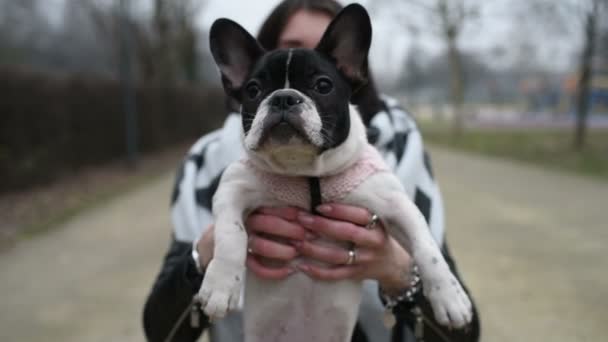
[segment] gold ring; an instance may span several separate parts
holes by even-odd
[[[374,214],[372,214],[372,216],[370,220],[365,227],[365,228],[369,230],[374,229],[379,220],[379,219],[378,215]]]
[[[356,251],[355,247],[351,247],[353,248],[348,251],[348,258],[345,264],[346,265],[353,265],[356,260]]]
[[[253,254],[254,252],[251,246],[251,243],[253,239],[253,236],[248,236],[247,247],[247,251],[249,254]]]

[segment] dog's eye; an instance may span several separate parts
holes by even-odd
[[[247,96],[251,99],[255,99],[261,94],[261,90],[259,85],[255,82],[250,82],[246,87],[245,91],[246,91]]]
[[[320,79],[316,81],[314,88],[318,93],[323,94],[327,94],[332,91],[333,87],[333,85],[331,81],[327,78],[320,78]]]

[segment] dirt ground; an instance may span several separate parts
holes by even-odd
[[[448,238],[463,274],[480,308],[483,328],[483,342],[532,341],[601,341],[608,336],[606,321],[608,308],[608,183],[550,171],[512,162],[434,149],[432,153],[436,173],[443,189],[447,210]],[[81,213],[47,233],[35,235],[0,254],[0,313],[0,342],[42,341],[88,342],[99,341],[143,341],[141,322],[142,306],[169,242],[170,228],[168,210],[170,189],[173,176],[171,172],[113,200]]]
[[[98,203],[123,193],[128,189],[144,183],[154,177],[167,172],[176,170],[178,164],[192,143],[181,143],[153,153],[140,154],[136,167],[129,167],[124,160],[117,160],[97,166],[89,166],[67,172],[46,184],[39,184],[18,192],[0,194],[0,251],[13,245],[22,237],[31,235],[41,231],[45,231],[49,226],[60,224],[75,214]]]

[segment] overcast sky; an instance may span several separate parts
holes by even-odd
[[[372,9],[372,21],[374,32],[371,55],[372,67],[377,75],[384,77],[390,83],[401,70],[405,54],[413,42],[431,54],[439,54],[444,47],[430,26],[423,25],[418,35],[413,35],[404,30],[391,20],[391,12],[396,8],[386,8],[385,2],[374,0],[356,1]],[[533,33],[518,30],[517,24],[513,24],[513,17],[508,15],[509,7],[527,0],[485,0],[482,19],[469,27],[464,33],[460,43],[464,50],[477,52],[485,56],[497,67],[513,61],[514,53],[509,46]],[[263,20],[280,0],[257,0],[253,1],[225,0],[208,0],[208,4],[200,17],[199,25],[207,30],[215,18],[227,17],[240,23],[253,34],[257,32]],[[572,55],[580,46],[572,36],[564,36],[559,39],[552,37],[545,39],[542,35],[537,37],[542,45],[539,52],[541,60],[546,60],[546,65],[560,71],[570,67]],[[498,59],[489,52],[501,49],[503,57]],[[415,13],[411,13],[412,20],[417,19]],[[353,1],[340,1],[347,4]]]

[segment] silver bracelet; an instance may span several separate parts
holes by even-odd
[[[197,270],[199,274],[203,274],[204,272],[201,264],[200,263],[200,256],[197,249],[198,241],[199,240],[197,240],[193,243],[191,256],[193,260]]]
[[[409,277],[410,281],[409,285],[405,291],[400,294],[395,296],[388,295],[381,290],[383,299],[385,302],[385,309],[392,309],[397,305],[402,302],[414,302],[414,297],[420,290],[420,279],[418,266],[414,265],[411,270]]]
[[[393,309],[402,302],[413,303],[415,302],[415,295],[420,292],[421,287],[418,265],[413,265],[411,269],[409,278],[410,280],[409,285],[405,291],[400,294],[395,296],[386,294],[382,289],[380,289],[381,295],[384,302],[384,307],[385,311],[384,316],[384,323],[387,328],[391,328],[396,324],[396,319],[393,313]]]

